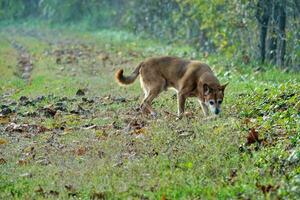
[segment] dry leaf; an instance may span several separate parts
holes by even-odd
[[[245,118],[243,122],[244,124],[248,124],[252,122],[251,121],[249,118]]]
[[[260,144],[261,140],[259,140],[259,137],[257,129],[256,131],[255,128],[251,128],[249,132],[247,137],[247,141],[246,144],[248,145],[252,144],[256,142],[259,142]]]
[[[4,158],[0,158],[0,165],[5,164],[6,164],[6,160]]]
[[[50,190],[49,193],[49,195],[58,196],[59,194],[59,192],[52,190]]]
[[[145,128],[141,128],[139,129],[135,129],[134,132],[136,134],[145,134],[146,133],[146,129]]]
[[[2,138],[0,138],[0,145],[4,145],[8,143],[8,141]]]
[[[87,150],[85,147],[81,147],[77,149],[75,153],[76,155],[81,156],[85,154]]]
[[[21,165],[25,165],[28,164],[28,160],[23,159],[19,159],[21,160],[18,160],[17,164],[23,166]]]
[[[73,197],[79,194],[77,192],[73,185],[69,184],[70,185],[65,185],[66,190],[68,190],[68,196],[73,196]]]
[[[94,200],[98,199],[96,200],[101,199],[106,199],[106,194],[102,192],[93,192],[92,194],[91,192],[90,199]]]
[[[45,195],[45,193],[42,187],[40,185],[39,188],[34,191],[37,193],[38,193],[44,197]]]
[[[0,116],[0,124],[6,124],[10,122],[10,118],[5,116]]]
[[[276,191],[279,187],[279,185],[274,186],[269,184],[267,185],[261,185],[258,183],[256,183],[256,187],[260,189],[264,194],[266,194],[272,191]]]

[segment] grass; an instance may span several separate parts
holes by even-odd
[[[4,26],[0,34],[0,79],[1,109],[6,104],[14,113],[0,117],[0,199],[70,199],[195,199],[297,199],[299,195],[299,131],[300,74],[283,72],[273,67],[261,66],[264,70],[253,70],[257,64],[243,65],[229,58],[211,55],[206,58],[188,46],[176,45],[167,45],[156,41],[144,39],[123,31],[104,30],[92,32],[81,30],[25,24],[27,25]],[[195,99],[190,99],[187,104],[187,109],[193,112],[193,116],[179,121],[169,112],[175,113],[177,108],[176,102],[171,91],[164,93],[155,101],[154,106],[159,113],[158,119],[140,115],[135,110],[143,96],[138,81],[129,87],[119,87],[113,80],[114,71],[122,66],[128,74],[143,58],[155,55],[175,55],[188,58],[201,59],[210,64],[222,82],[230,82],[224,104],[223,113],[218,119],[210,120],[204,118]],[[11,45],[12,40],[24,47],[31,56],[33,64],[30,80],[26,82],[17,76],[20,51]],[[246,146],[250,128],[258,132],[260,140]],[[86,91],[84,96],[75,95],[79,89]],[[21,100],[25,95],[29,100]]]

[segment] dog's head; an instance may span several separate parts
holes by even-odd
[[[221,111],[221,105],[223,101],[224,96],[224,92],[226,87],[228,83],[224,85],[209,86],[208,84],[203,84],[203,96],[205,103],[211,112],[212,113],[218,115]]]

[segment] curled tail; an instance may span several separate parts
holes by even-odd
[[[130,76],[124,76],[123,73],[123,69],[119,69],[115,74],[115,78],[117,82],[123,85],[127,85],[133,83],[138,76],[139,74],[140,68],[141,68],[143,63],[140,63],[133,72]]]

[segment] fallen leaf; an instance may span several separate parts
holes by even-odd
[[[44,114],[46,117],[52,117],[52,119],[55,115],[57,111],[58,110],[54,110],[52,107],[52,105],[45,107],[42,109],[41,110]]]
[[[247,141],[246,144],[248,145],[252,144],[256,142],[259,142],[260,144],[261,140],[259,140],[259,135],[257,130],[254,129],[256,128],[251,128],[249,132],[247,137]]]
[[[39,188],[34,191],[37,193],[38,193],[44,197],[45,195],[45,193],[42,187],[40,185]]]
[[[248,124],[252,122],[251,121],[249,118],[245,118],[243,122],[244,124]]]
[[[144,121],[140,121],[140,120],[135,119],[131,121],[130,121],[125,129],[126,132],[132,131],[135,132],[137,130],[141,129],[145,127],[145,123]]]
[[[6,124],[10,122],[10,118],[6,116],[0,116],[0,124]]]
[[[266,194],[272,191],[276,191],[279,187],[279,185],[274,186],[269,184],[267,185],[261,185],[258,183],[256,183],[256,187],[260,189],[264,194]]]
[[[4,139],[0,138],[0,145],[4,145],[8,143],[8,141]]]
[[[228,181],[232,184],[234,184],[236,180],[237,174],[237,169],[232,169],[230,172],[230,177],[229,175]]]
[[[32,124],[33,125],[27,124],[19,124],[11,123],[6,127],[5,131],[13,132],[17,132],[24,133],[24,132],[37,134],[38,133],[42,133],[48,131],[49,129],[45,128],[47,127],[41,126],[40,126]]]
[[[107,137],[108,135],[105,130],[96,130],[95,133],[96,137],[99,138]]]
[[[35,161],[37,162],[35,163],[42,165],[44,165],[45,166],[50,164],[51,162],[46,158],[41,157]]]
[[[4,158],[0,158],[0,165],[5,164],[7,163],[5,159]]]
[[[68,196],[72,196],[73,197],[77,195],[78,195],[78,193],[74,187],[70,184],[69,185],[65,185],[66,190],[68,190]]]
[[[82,89],[78,89],[76,93],[77,96],[84,96],[85,94],[84,90]]]
[[[95,200],[106,199],[106,194],[102,192],[94,192],[90,194],[90,199]]]
[[[76,155],[81,156],[85,154],[87,150],[87,148],[85,147],[81,147],[79,148],[75,151],[75,153]]]
[[[24,159],[21,159],[17,161],[17,164],[21,166],[28,164],[28,160]]]
[[[98,156],[100,159],[104,157],[105,153],[103,151],[99,150],[98,152]]]
[[[99,59],[103,61],[105,61],[109,60],[109,55],[105,53],[99,53],[98,57],[97,55],[98,59]]]
[[[50,189],[49,194],[53,196],[58,196],[59,194],[59,192],[52,190],[51,191]]]
[[[134,132],[136,134],[145,134],[146,133],[146,129],[145,128],[141,128],[139,129],[135,129]]]

